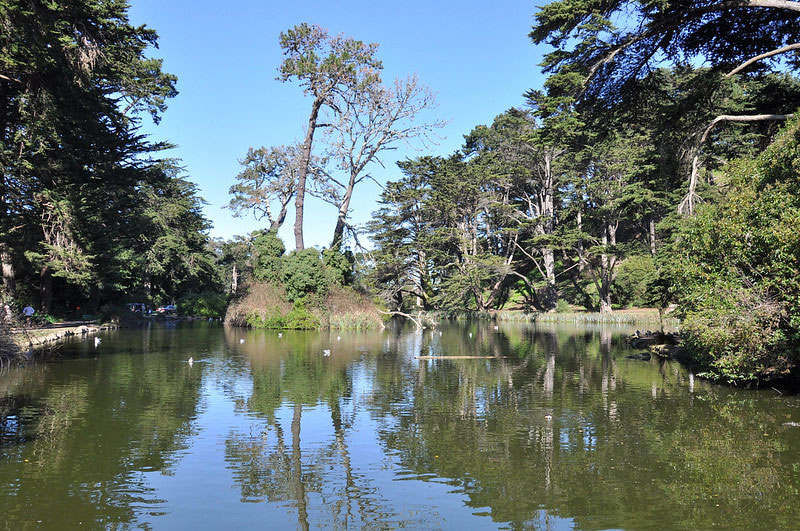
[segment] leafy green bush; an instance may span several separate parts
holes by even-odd
[[[342,253],[336,248],[323,249],[322,258],[328,285],[337,285],[342,286],[352,284],[353,274],[353,267],[355,260],[351,251],[346,251]]]
[[[327,293],[328,283],[319,251],[313,248],[308,248],[300,251],[294,251],[287,256],[283,258],[282,278],[288,300],[293,302],[314,295],[322,297]]]
[[[300,301],[296,301],[294,307],[290,313],[286,315],[284,328],[288,329],[307,330],[311,330],[320,328],[321,324],[318,318],[311,313]]]
[[[686,347],[698,354],[697,360],[711,369],[704,376],[723,379],[730,382],[755,380],[771,375],[776,376],[788,369],[788,359],[780,353],[785,347],[784,335],[778,326],[784,315],[782,304],[769,298],[766,292],[720,282],[705,293],[701,303],[687,313],[682,328],[686,337]]]
[[[638,307],[647,306],[649,302],[648,287],[654,280],[657,274],[655,262],[652,255],[633,255],[626,259],[618,266],[612,288],[612,299],[622,307],[634,306]]]
[[[556,304],[556,305],[555,309],[556,313],[570,313],[572,310],[570,305],[567,301],[563,299],[559,299]]]
[[[253,246],[256,257],[253,274],[256,279],[262,281],[276,282],[280,280],[281,274],[283,267],[283,257],[286,249],[283,241],[279,238],[275,232],[270,231],[259,234],[253,241]]]
[[[252,311],[247,317],[247,323],[251,328],[266,329],[281,329],[285,328],[287,319],[281,312],[280,308],[276,307],[272,307],[265,312]]]
[[[687,346],[694,359],[709,368],[709,375],[731,381],[769,379],[788,375],[800,360],[800,206],[800,181],[797,176],[800,165],[800,121],[793,119],[768,149],[756,161],[744,160],[730,166],[722,178],[728,182],[725,195],[716,203],[703,205],[694,216],[684,221],[675,239],[670,255],[664,262],[665,275],[671,279],[673,292],[685,316],[683,327]]]

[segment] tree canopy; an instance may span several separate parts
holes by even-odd
[[[179,273],[165,262],[182,263],[183,270],[192,276],[200,266],[191,253],[203,254],[208,224],[201,214],[195,187],[182,178],[176,164],[156,158],[167,143],[153,143],[139,132],[140,119],[148,114],[155,123],[166,109],[166,101],[176,95],[176,77],[161,70],[161,60],[146,55],[157,43],[157,33],[146,27],[129,23],[127,1],[89,0],[65,3],[6,0],[0,3],[0,107],[0,249],[5,295],[31,301],[38,290],[41,309],[48,313],[54,300],[62,312],[88,299],[92,308],[128,292],[147,291],[158,283],[160,297],[175,297]]]

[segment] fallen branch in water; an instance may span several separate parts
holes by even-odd
[[[409,314],[403,312],[397,311],[385,311],[379,310],[380,313],[386,315],[398,315],[406,318],[412,321],[415,325],[418,330],[421,330],[423,327],[421,323],[421,319],[419,316],[415,318],[415,317]]]

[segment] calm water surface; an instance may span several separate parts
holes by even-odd
[[[712,386],[695,378],[678,364],[631,360],[623,337],[632,330],[613,326],[589,328],[478,324],[445,326],[437,330],[390,329],[380,333],[318,332],[257,332],[197,323],[104,334],[100,346],[79,339],[64,346],[60,359],[0,373],[0,519],[8,529],[143,528],[168,529],[260,528],[279,529],[408,528],[484,529],[727,528],[797,529],[800,525],[800,428],[785,424],[800,421],[800,399],[770,390],[748,391]],[[418,355],[484,355],[494,359],[416,360]]]

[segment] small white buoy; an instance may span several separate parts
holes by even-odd
[[[278,334],[278,338],[282,338],[282,334],[280,331]]]
[[[101,338],[97,337],[95,337],[94,340],[94,344],[95,348],[97,348],[101,342]]]
[[[337,341],[340,341],[341,340],[341,336],[337,336]]]
[[[243,338],[241,339],[240,340],[240,344],[244,344],[245,343],[245,339]]]
[[[324,351],[323,349],[323,355],[327,357],[328,356],[330,356],[331,351],[329,349],[325,349]]]
[[[189,366],[192,366],[194,361],[193,358],[194,357],[190,357],[187,361],[188,361]]]

